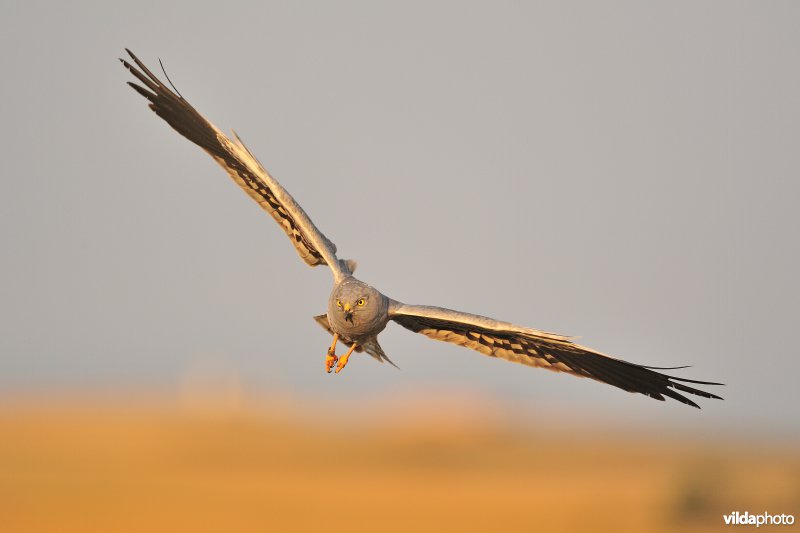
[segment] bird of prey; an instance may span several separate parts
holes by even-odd
[[[391,320],[407,329],[434,339],[466,347],[486,355],[526,365],[593,379],[633,393],[640,393],[661,401],[668,397],[693,407],[700,407],[683,394],[689,394],[706,398],[722,398],[691,385],[720,385],[720,383],[693,380],[671,376],[656,370],[672,370],[685,367],[648,367],[613,358],[577,344],[569,337],[520,326],[486,317],[432,306],[408,305],[390,298],[371,286],[354,277],[355,261],[338,259],[335,245],[314,225],[308,215],[285,189],[266,170],[235,133],[229,137],[207,120],[175,90],[168,89],[131,51],[126,49],[133,63],[119,59],[140,84],[127,82],[133,89],[149,101],[149,107],[179,133],[203,149],[228,173],[230,177],[276,221],[287,235],[302,259],[309,266],[327,265],[333,274],[333,287],[327,303],[327,313],[313,318],[334,337],[325,357],[325,371],[339,373],[347,364],[352,353],[365,351],[378,361],[392,363],[378,343],[378,335]],[[349,347],[342,356],[335,355],[338,341]]]

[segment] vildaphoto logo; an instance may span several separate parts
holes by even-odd
[[[727,515],[723,515],[725,525],[754,525],[757,527],[764,525],[790,525],[794,524],[795,520],[794,516],[789,514],[781,514],[771,515],[768,513],[758,514],[758,515],[747,512],[741,513],[737,511]]]

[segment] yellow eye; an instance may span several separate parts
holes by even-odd
[[[357,303],[358,306],[362,306],[365,305],[365,300],[366,299],[362,298],[358,300]]]
[[[338,307],[342,307],[342,304],[340,300],[338,299],[337,299],[336,303]]]

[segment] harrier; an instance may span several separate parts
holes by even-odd
[[[337,258],[335,245],[321,233],[294,199],[265,169],[234,132],[231,139],[199,114],[178,92],[167,87],[131,51],[126,49],[133,63],[119,59],[140,83],[127,83],[149,101],[149,107],[179,133],[206,151],[252,199],[256,201],[282,228],[305,263],[310,266],[326,265],[331,269],[334,283],[328,300],[327,313],[313,318],[334,337],[325,359],[325,371],[339,373],[347,364],[352,353],[365,351],[378,361],[392,363],[378,343],[378,335],[391,320],[407,329],[434,339],[466,347],[486,355],[522,364],[594,379],[633,393],[640,393],[662,401],[667,397],[695,407],[700,407],[681,392],[711,399],[720,397],[689,385],[720,385],[720,383],[691,380],[661,373],[656,370],[673,370],[686,367],[648,367],[613,358],[577,344],[569,337],[520,326],[477,315],[431,306],[408,305],[388,297],[376,289],[354,277],[356,262]],[[349,347],[342,356],[335,355],[338,341]]]

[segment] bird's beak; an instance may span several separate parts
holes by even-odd
[[[353,321],[353,317],[352,306],[348,303],[343,306],[345,320],[351,323],[352,325]]]

